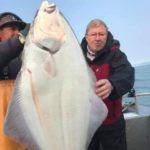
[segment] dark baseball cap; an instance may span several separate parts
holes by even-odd
[[[21,29],[25,29],[24,28],[26,24],[23,20],[22,22],[22,19],[15,14],[10,12],[3,12],[5,13],[0,13],[0,28],[2,28],[6,26],[16,25],[17,26]]]

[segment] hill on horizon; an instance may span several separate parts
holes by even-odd
[[[143,66],[150,65],[150,61],[146,61],[148,62],[144,62],[133,65],[134,67],[138,67]]]

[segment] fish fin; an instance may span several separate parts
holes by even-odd
[[[90,106],[91,104],[90,117],[89,125],[88,134],[87,145],[89,144],[95,132],[101,125],[107,116],[108,112],[108,110],[106,106],[101,98],[97,96],[94,89],[95,89],[96,78],[92,70],[89,67],[89,73],[91,80],[90,79],[91,83],[92,92],[90,98]]]
[[[13,94],[12,99],[7,112],[4,124],[4,133],[12,139],[30,149],[36,150],[45,149],[45,144],[42,149],[42,144],[41,146],[40,142],[45,143],[44,138],[43,132],[41,131],[42,129],[39,119],[39,115],[37,114],[37,110],[34,103],[33,98],[32,88],[30,82],[30,73],[26,70],[19,73],[15,82],[15,85]]]
[[[95,132],[101,125],[107,116],[108,112],[108,110],[106,106],[102,100],[101,98],[100,98],[95,94],[94,93],[90,101],[91,105],[90,118],[88,132],[87,146],[89,145],[92,138]]]

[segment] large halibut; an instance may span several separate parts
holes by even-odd
[[[86,150],[89,143],[94,133],[104,120],[107,114],[107,108],[99,97],[96,96],[95,91],[95,78],[92,72],[89,68],[82,53],[82,51],[74,33],[66,20],[54,4],[49,4],[48,1],[43,1],[39,10],[30,28],[23,52],[22,59],[22,67],[17,77],[15,84],[12,100],[8,110],[4,127],[5,133],[14,140],[22,144],[30,150]]]

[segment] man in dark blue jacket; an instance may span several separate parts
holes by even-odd
[[[89,146],[89,150],[99,150],[100,144],[104,150],[127,150],[126,139],[125,125],[125,121],[122,112],[122,96],[128,92],[133,87],[134,81],[134,69],[131,65],[127,59],[126,55],[120,50],[120,45],[119,41],[114,39],[112,34],[108,30],[106,25],[102,20],[96,19],[90,22],[87,27],[86,32],[81,44],[85,57],[90,66],[94,72],[98,82],[95,83],[95,91],[98,96],[102,98],[108,109],[108,113],[107,117],[100,128],[96,132]]]
[[[29,25],[22,21],[18,16],[14,14],[9,12],[5,12],[0,14],[0,80],[7,79],[15,79],[18,72],[21,66],[21,61],[19,57],[20,53],[23,49],[24,44],[25,40],[25,36],[26,36],[29,29]],[[24,34],[21,34],[22,33]]]

